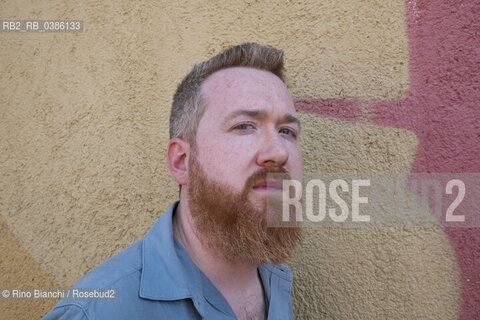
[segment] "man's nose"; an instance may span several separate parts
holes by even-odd
[[[276,167],[282,167],[286,164],[288,160],[289,154],[287,147],[282,139],[275,129],[275,132],[269,133],[264,135],[257,156],[257,164],[263,167],[267,166]]]

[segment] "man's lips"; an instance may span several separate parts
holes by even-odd
[[[257,191],[274,191],[279,192],[277,191],[282,191],[282,181],[276,180],[263,180],[253,186],[253,189]]]

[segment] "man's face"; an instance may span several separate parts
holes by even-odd
[[[292,228],[266,229],[266,195],[278,195],[281,190],[267,182],[266,172],[283,172],[295,179],[301,180],[302,172],[302,160],[298,139],[299,125],[291,96],[282,81],[269,72],[246,68],[232,68],[217,72],[207,79],[201,90],[207,107],[198,127],[195,146],[190,153],[188,189],[190,210],[196,226],[211,247],[224,253],[227,258],[238,257],[257,263],[272,262],[281,262],[290,257],[299,238],[299,230]]]
[[[219,71],[210,76],[202,86],[202,95],[207,107],[197,129],[196,142],[196,147],[198,151],[198,159],[204,170],[217,182],[229,185],[235,192],[241,192],[248,178],[253,174],[263,168],[283,168],[295,179],[300,180],[302,175],[302,158],[299,143],[299,123],[295,121],[297,117],[292,98],[285,85],[280,79],[270,72],[248,68],[237,67]],[[264,197],[266,193],[272,191],[259,186],[254,188],[248,196],[253,203]]]

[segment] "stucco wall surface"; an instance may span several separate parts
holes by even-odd
[[[449,60],[434,60],[445,46],[452,52],[468,49],[475,57],[459,61],[458,80],[468,73],[470,81],[459,87],[444,80],[448,85],[439,91],[449,95],[451,103],[461,100],[460,90],[474,102],[478,89],[478,39],[457,43],[453,34],[449,45],[439,45],[434,36],[446,33],[433,27],[455,9],[457,20],[450,23],[459,34],[474,33],[479,27],[472,22],[479,11],[478,3],[465,0],[465,7],[453,3],[436,10],[419,1],[212,1],[179,2],[157,1],[56,1],[42,2],[6,0],[0,3],[0,19],[79,19],[84,21],[84,32],[56,34],[0,33],[0,206],[1,238],[0,287],[69,287],[89,270],[141,237],[177,196],[177,187],[167,170],[164,151],[168,141],[168,120],[171,101],[176,85],[195,63],[208,58],[228,46],[247,41],[259,41],[285,50],[288,86],[296,99],[302,122],[302,148],[306,172],[408,172],[426,170],[439,170],[439,166],[427,168],[417,165],[451,157],[457,151],[446,139],[428,140],[431,124],[421,114],[436,115],[439,99],[429,103],[428,96],[438,94],[419,86],[426,81],[422,75],[439,70],[438,79],[450,79]],[[459,236],[441,228],[335,229],[306,229],[305,243],[297,258],[289,263],[295,274],[293,297],[296,319],[473,319],[480,303],[474,289],[480,287],[479,278],[472,275],[479,271],[478,232],[474,230]],[[471,120],[466,132],[471,141],[465,166],[444,168],[461,172],[479,172],[477,125],[471,123],[480,118],[473,102],[464,108],[450,109],[454,114]],[[7,319],[39,318],[51,308],[52,302],[19,303],[0,301],[2,316]],[[474,239],[467,249],[460,249],[455,239]],[[426,68],[427,63],[437,62],[444,67]],[[413,95],[419,102],[407,104]],[[400,102],[411,107],[401,110]],[[443,127],[455,130],[455,125],[450,124]],[[445,155],[443,148],[453,151]]]

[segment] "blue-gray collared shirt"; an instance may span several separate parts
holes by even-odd
[[[74,285],[74,288],[117,288],[117,300],[61,300],[52,311],[45,316],[43,320],[62,319],[173,319],[178,320],[189,319],[236,319],[234,312],[226,300],[199,268],[195,265],[179,242],[174,237],[172,227],[172,217],[179,202],[175,202],[157,221],[143,239],[135,243],[95,268]],[[258,269],[265,292],[265,305],[268,311],[268,320],[294,319],[290,295],[292,279],[292,272],[285,265],[260,265]]]

